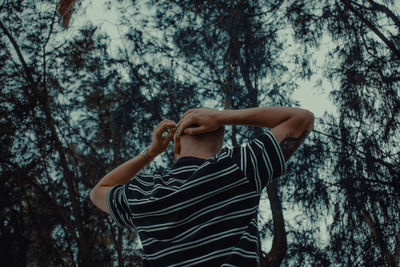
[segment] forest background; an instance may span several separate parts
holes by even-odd
[[[181,0],[104,1],[104,5],[116,15],[112,32],[102,27],[108,20],[90,22],[85,19],[91,7],[90,0],[76,2],[68,28],[64,27],[54,1],[2,0],[0,4],[0,195],[1,202],[0,265],[6,266],[141,266],[141,247],[136,233],[119,227],[89,201],[89,191],[105,173],[138,153],[150,144],[153,127],[164,118],[175,120],[189,108],[200,106],[228,109],[278,105],[306,107],[303,95],[326,94],[334,107],[325,112],[316,111],[315,129],[288,164],[287,173],[263,192],[259,216],[261,266],[398,266],[400,254],[400,93],[400,6],[396,1],[348,0],[297,1],[293,0],[217,0],[213,1]],[[228,127],[226,146],[236,146],[261,133],[259,127]],[[143,171],[163,171],[173,163],[171,148]],[[329,107],[329,100],[322,100],[314,107]]]

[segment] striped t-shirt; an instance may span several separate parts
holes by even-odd
[[[193,157],[183,157],[177,161],[167,174],[137,175],[127,185],[116,185],[107,193],[107,201],[111,215],[119,225],[130,227],[137,230],[143,247],[143,266],[259,266],[257,214],[261,190],[275,178],[283,174],[285,169],[285,161],[278,143],[272,133],[267,132],[250,142],[232,149],[225,148],[207,160]]]

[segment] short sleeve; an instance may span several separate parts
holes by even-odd
[[[270,184],[274,178],[276,178],[284,174],[286,166],[282,151],[274,135],[270,132],[265,132],[265,133],[247,143],[243,144],[242,146],[229,149],[228,152],[233,161],[237,164],[246,176],[250,179],[254,179],[257,188],[257,192],[261,192],[263,188]]]
[[[111,217],[116,221],[119,226],[125,226],[135,228],[132,219],[131,211],[130,210],[126,192],[128,189],[128,185],[119,184],[114,186],[108,191],[107,196],[107,201],[110,212]]]

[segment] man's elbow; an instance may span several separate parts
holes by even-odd
[[[95,192],[94,187],[90,192],[89,196],[90,200],[94,205],[95,203]]]
[[[96,207],[99,200],[100,195],[99,195],[100,193],[97,187],[95,187],[91,189],[89,196],[91,202],[92,202]]]
[[[98,208],[107,213],[110,213],[107,203],[107,194],[111,187],[109,187],[95,186],[90,192],[89,197],[91,202]]]
[[[314,115],[311,111],[303,109],[301,113],[299,114],[299,118],[302,122],[302,123],[307,130],[312,131],[314,126]]]

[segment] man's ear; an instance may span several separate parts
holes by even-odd
[[[180,137],[176,135],[174,135],[174,151],[173,149],[174,153],[175,154],[179,154],[180,152],[181,147],[180,146]]]

